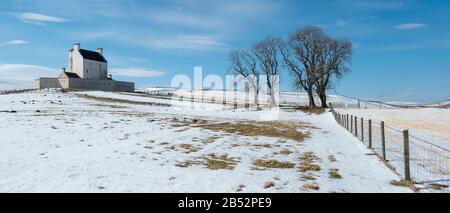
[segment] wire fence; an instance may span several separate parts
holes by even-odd
[[[361,141],[385,162],[387,166],[406,180],[419,184],[421,191],[431,191],[450,192],[450,150],[409,134],[409,130],[401,130],[384,125],[384,121],[375,121],[370,119],[366,119],[349,114],[343,114],[336,112],[332,106],[331,110],[336,121],[344,128],[345,128]]]

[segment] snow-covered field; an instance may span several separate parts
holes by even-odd
[[[450,109],[436,108],[398,108],[396,109],[338,109],[339,112],[345,114],[350,114],[367,119],[371,119],[375,121],[385,121],[385,125],[401,130],[406,129],[410,131],[410,134],[423,139],[427,141],[450,149]]]
[[[409,188],[393,186],[390,182],[401,178],[391,171],[359,141],[335,122],[331,113],[314,114],[297,111],[257,111],[241,109],[236,110],[218,105],[166,100],[104,92],[61,93],[56,91],[36,91],[17,94],[0,95],[0,192],[412,192]],[[267,121],[270,117],[277,120]]]
[[[178,98],[182,97],[187,98],[193,98],[196,100],[203,100],[206,102],[211,102],[211,100],[219,101],[225,100],[228,102],[249,103],[254,104],[254,95],[241,90],[237,91],[209,90],[194,90],[194,91],[182,89],[170,88],[147,88],[145,89],[139,89],[138,91],[146,93],[164,95],[171,95]],[[354,98],[337,95],[327,95],[327,102],[339,107],[354,108],[358,107],[367,108],[392,108],[392,106],[387,104],[360,101],[358,104],[358,100]],[[276,101],[281,105],[300,105],[307,106],[309,102],[307,93],[301,92],[280,92],[276,97]],[[269,104],[270,96],[260,91],[259,96],[260,104]],[[315,103],[320,106],[320,101],[319,97],[315,96]]]

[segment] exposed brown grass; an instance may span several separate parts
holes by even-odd
[[[266,183],[265,181],[264,188],[267,189],[273,187],[275,184],[271,181],[267,181]]]
[[[329,177],[333,179],[342,179],[342,177],[339,173],[339,169],[333,168],[329,170],[329,175],[330,175]]]
[[[192,165],[193,165],[193,161],[187,160],[189,161],[180,162],[176,164],[175,165],[175,166],[184,168],[189,167]]]
[[[214,142],[221,137],[213,136],[211,136],[206,138],[204,139],[203,139],[202,143],[205,144],[213,143]]]
[[[442,190],[448,188],[449,188],[449,186],[444,184],[432,183],[433,184],[429,184],[428,187],[429,188],[436,190]]]
[[[282,162],[275,160],[264,160],[258,159],[260,160],[257,160],[252,164],[258,167],[272,168],[287,169],[294,168],[295,164],[290,162]]]
[[[310,175],[303,175],[302,178],[304,180],[316,180],[316,178],[314,176]]]
[[[241,184],[237,187],[239,188],[235,191],[239,192],[243,191],[243,190],[246,186],[242,184]]]
[[[286,148],[282,150],[278,153],[285,155],[288,155],[294,152],[292,152],[292,151]]]
[[[209,154],[208,157],[206,157],[200,158],[206,161],[207,167],[209,169],[215,170],[224,169],[233,170],[236,165],[239,162],[231,158],[229,158],[226,154],[224,155]]]
[[[330,162],[336,162],[337,161],[334,155],[329,155],[329,157],[328,158]]]
[[[168,106],[166,107],[172,106],[169,104],[152,102],[143,102],[127,100],[117,99],[112,98],[100,97],[92,96],[84,94],[85,95],[81,94],[73,93],[79,97],[87,99],[94,100],[102,102],[119,103],[130,104],[141,105],[160,106]]]
[[[175,166],[185,168],[185,167],[189,167],[193,165],[202,165],[206,166],[206,168],[213,170],[225,169],[229,170],[233,170],[236,165],[237,165],[238,161],[232,158],[229,158],[226,154],[222,155],[212,154],[210,154],[206,157],[202,157],[198,158],[195,160],[189,160],[182,162],[177,163]]]
[[[308,184],[304,184],[303,187],[304,188],[308,190],[319,190],[320,188],[318,184],[316,183],[310,183]]]
[[[402,179],[402,180],[399,181],[395,180],[391,181],[391,185],[403,187],[407,187],[411,189],[416,192],[419,190],[415,185],[415,183],[414,182]]]
[[[261,136],[282,138],[295,140],[300,142],[310,137],[310,133],[304,133],[297,130],[298,129],[315,128],[308,124],[299,122],[293,122],[271,121],[265,121],[261,122],[237,122],[233,123],[229,122],[218,123],[202,125],[197,126],[210,130],[217,131],[222,131],[235,134],[246,136]]]
[[[320,171],[321,169],[321,167],[317,164],[314,162],[320,159],[314,155],[313,152],[305,152],[300,159],[300,164],[299,168],[300,172],[315,171]]]
[[[326,109],[319,107],[300,106],[293,109],[298,110],[306,113],[313,114],[321,114],[325,112],[326,110]]]
[[[257,144],[252,146],[258,147],[266,148],[270,148],[274,147],[270,144]]]
[[[196,152],[200,150],[201,150],[201,148],[193,145],[191,144],[182,144],[178,145],[184,150],[183,153],[189,153]]]

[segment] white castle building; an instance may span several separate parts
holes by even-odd
[[[82,90],[91,90],[114,91],[134,92],[135,87],[134,83],[117,81],[113,80],[111,75],[108,75],[108,63],[103,54],[103,49],[98,47],[96,51],[92,51],[81,49],[79,43],[77,43],[69,51],[68,69],[63,68],[61,73],[58,78],[41,78],[36,81],[36,89],[55,88]]]

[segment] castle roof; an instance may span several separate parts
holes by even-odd
[[[79,50],[79,51],[83,58],[86,59],[102,62],[103,62],[107,63],[106,59],[99,53],[98,52],[82,49]]]
[[[65,72],[61,73],[60,77],[62,77],[62,75],[64,75],[68,77],[69,78],[81,78],[77,75],[79,74],[68,72]]]

